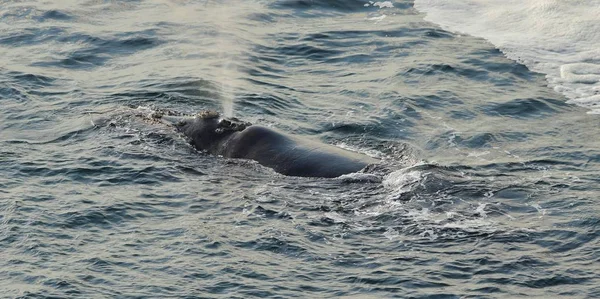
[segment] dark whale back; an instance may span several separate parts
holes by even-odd
[[[193,119],[188,119],[180,122],[175,126],[185,135],[189,138],[191,144],[198,150],[205,150],[212,154],[226,157],[251,159],[282,174],[291,176],[332,178],[359,171],[368,165],[377,163],[377,160],[364,155],[315,141],[296,137],[265,127],[252,125],[234,118],[228,119],[219,119],[217,113],[205,112]]]
[[[223,156],[252,159],[265,166],[272,168],[277,172],[285,175],[307,177],[322,177],[331,178],[359,171],[370,164],[377,163],[376,159],[333,146],[306,139],[302,139],[279,132],[272,129],[253,125],[235,135]]]

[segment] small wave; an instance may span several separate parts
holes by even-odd
[[[520,118],[543,117],[552,115],[556,112],[555,108],[550,105],[543,99],[515,99],[511,101],[503,103],[496,103],[488,105],[482,108],[484,113],[491,116],[500,116],[516,118]]]
[[[39,22],[44,22],[69,21],[74,19],[74,16],[65,10],[53,9],[49,10],[39,9],[32,6],[20,5],[17,4],[11,7],[10,5],[3,10],[0,15],[0,20],[11,22],[19,22],[25,19],[33,20]],[[18,3],[20,1],[14,1]]]
[[[571,64],[566,64],[561,66],[560,70],[562,78],[569,82],[575,83],[590,84],[595,84],[600,82],[600,65],[596,64],[586,63],[573,63]]]
[[[61,51],[55,55],[63,58],[35,62],[31,65],[45,67],[59,67],[73,69],[91,68],[104,65],[108,61],[115,58],[132,54],[155,47],[163,43],[161,39],[157,38],[152,30],[138,32],[127,32],[108,37],[92,36],[85,34],[63,32],[58,35],[54,35],[53,39],[64,44],[77,44],[78,48],[74,50]]]

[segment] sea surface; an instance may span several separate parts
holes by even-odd
[[[555,19],[536,15],[545,11],[572,21],[574,13],[593,12],[594,1],[545,1],[523,13],[517,1],[505,1],[506,18],[498,17],[498,7],[488,1],[455,1],[466,5],[447,6],[437,1],[280,0],[276,1],[110,0],[0,1],[0,298],[600,298],[600,119],[595,110],[596,71],[594,14],[561,25],[569,29],[554,38],[580,33],[591,48],[531,48],[519,41],[533,42],[546,31],[524,26]],[[379,158],[383,168],[333,179],[286,177],[253,162],[213,156],[193,149],[182,136],[169,127],[147,119],[157,109],[189,114],[208,109],[305,138],[316,140]],[[502,26],[465,26],[482,21],[482,15]]]

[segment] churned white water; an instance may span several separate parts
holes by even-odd
[[[448,30],[469,34],[487,39],[512,59],[524,64],[531,70],[545,74],[550,86],[567,97],[571,102],[591,109],[591,113],[600,113],[600,0],[577,0],[573,1],[555,0],[457,0],[450,1],[437,0],[415,0],[415,8],[427,14],[426,20],[436,23]]]

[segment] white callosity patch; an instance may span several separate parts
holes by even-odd
[[[506,0],[502,1],[484,0],[458,0],[454,1],[432,0],[415,0],[415,8],[427,14],[426,20],[439,24],[446,29],[485,38],[506,54],[508,58],[518,61],[534,71],[546,74],[550,86],[567,97],[573,103],[592,109],[592,113],[600,113],[600,38],[600,0],[580,0],[574,1],[552,0]]]

